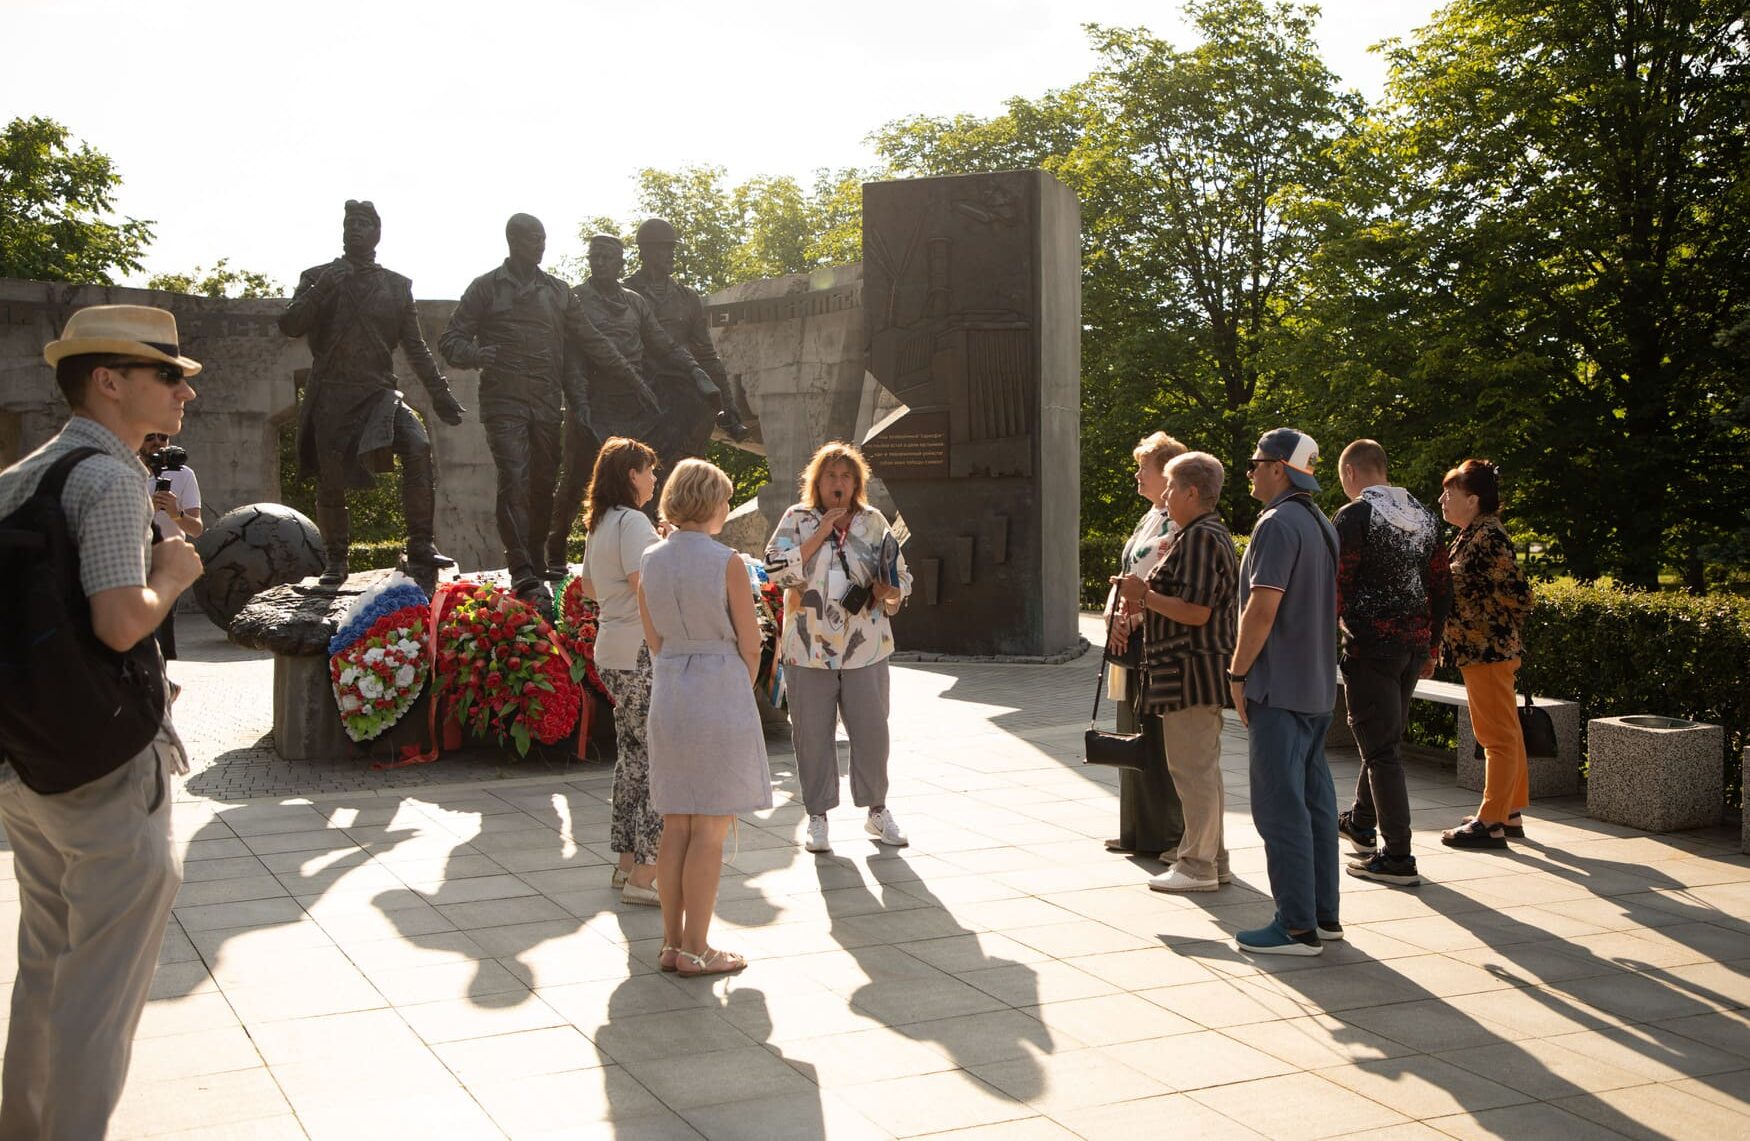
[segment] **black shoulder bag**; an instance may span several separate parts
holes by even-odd
[[[1104,731],[1097,728],[1099,703],[1103,690],[1107,663],[1103,657],[1097,668],[1097,684],[1089,725],[1084,735],[1084,764],[1139,770],[1148,768],[1149,748],[1144,733],[1128,734]],[[1111,633],[1109,621],[1108,642]]]
[[[1523,695],[1523,703],[1516,709],[1527,758],[1555,758],[1560,754],[1552,718],[1547,710],[1535,706],[1532,694],[1528,692]],[[1483,745],[1479,742],[1474,745],[1474,758],[1480,760],[1484,759],[1485,753]]]

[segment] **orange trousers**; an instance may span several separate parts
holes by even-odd
[[[1517,714],[1515,685],[1519,660],[1460,666],[1475,738],[1485,751],[1485,787],[1477,818],[1488,824],[1504,824],[1510,815],[1529,805],[1529,774],[1523,735]]]

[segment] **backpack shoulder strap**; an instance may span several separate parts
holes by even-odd
[[[103,454],[103,449],[92,446],[83,446],[72,450],[57,459],[45,472],[33,493],[33,498],[48,498],[58,504],[65,483],[73,468],[85,460],[95,455]]]

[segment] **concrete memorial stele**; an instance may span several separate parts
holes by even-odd
[[[1042,170],[868,183],[863,188],[864,253],[862,291],[868,371],[905,406],[872,427],[860,443],[875,475],[881,479],[911,532],[906,557],[918,581],[912,600],[894,621],[897,643],[906,650],[964,655],[1050,656],[1078,645],[1080,253],[1079,204],[1069,189]]]

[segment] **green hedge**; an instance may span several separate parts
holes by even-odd
[[[1525,630],[1524,684],[1536,694],[1579,702],[1584,719],[1641,713],[1683,717],[1725,726],[1728,752],[1723,756],[1729,805],[1741,803],[1740,759],[1750,731],[1750,600],[1721,595],[1694,596],[1565,583],[1537,583],[1535,605]]]

